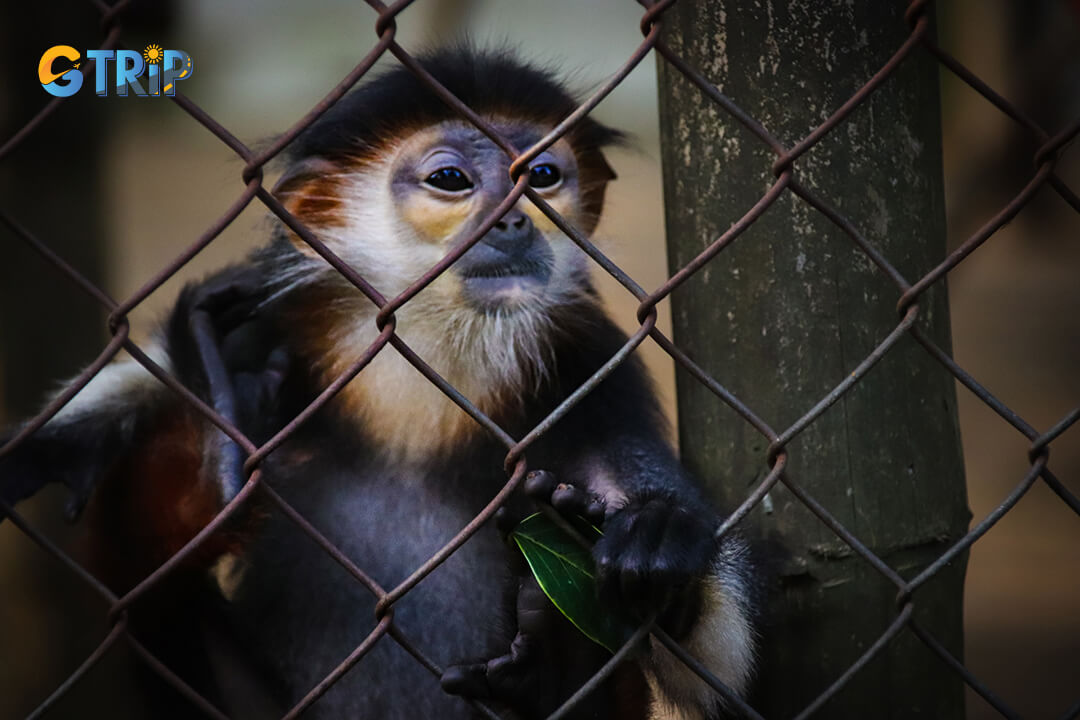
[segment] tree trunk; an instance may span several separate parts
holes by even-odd
[[[852,372],[900,322],[895,307],[901,292],[841,230],[787,190],[762,218],[671,296],[675,343],[780,433]],[[903,577],[914,576],[967,530],[968,518],[953,379],[906,334],[873,370],[788,445],[788,476]],[[909,36],[902,3],[680,2],[664,14],[664,41],[789,148],[845,102]],[[767,718],[789,718],[805,708],[867,650],[898,616],[897,589],[814,516],[787,488],[778,484],[740,526],[766,554],[761,571],[767,580],[758,683],[752,703]],[[797,178],[845,217],[912,283],[944,256],[945,232],[937,64],[917,50],[873,96],[794,164]],[[661,129],[669,264],[674,273],[747,213],[775,180],[771,167],[777,155],[660,58]],[[911,633],[905,630],[826,704],[819,717],[960,718],[963,714],[963,684]],[[734,510],[765,477],[767,439],[682,370],[677,377],[681,453],[687,466],[705,480],[721,506]],[[962,592],[965,555],[914,594],[914,617],[956,657],[962,658]],[[917,325],[943,348],[951,347],[945,288],[941,283],[920,298]]]

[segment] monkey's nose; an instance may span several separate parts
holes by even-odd
[[[535,234],[535,229],[530,218],[520,210],[512,209],[498,221],[484,237],[483,243],[505,253],[511,257],[518,257],[529,249],[532,244]]]
[[[512,228],[517,229],[523,228],[525,224],[530,221],[527,215],[521,211],[512,209],[497,222],[494,227],[501,231],[506,231]]]

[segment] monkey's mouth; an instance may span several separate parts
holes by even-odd
[[[466,300],[478,308],[487,310],[500,307],[515,306],[535,297],[549,282],[551,275],[551,262],[544,258],[521,258],[514,262],[494,264],[470,264],[460,270]]]

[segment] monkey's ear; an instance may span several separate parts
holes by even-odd
[[[273,186],[272,193],[288,211],[314,232],[321,228],[331,227],[341,222],[340,207],[343,201],[341,196],[343,167],[325,158],[311,157],[297,162],[290,166]],[[289,238],[298,250],[315,258],[318,254],[295,233],[288,229]]]
[[[597,155],[599,170],[605,183],[617,179],[617,175],[608,162],[602,152],[598,152]]]
[[[587,236],[591,235],[599,221],[603,207],[608,183],[618,177],[609,164],[601,151],[595,150],[584,155],[579,162],[581,170],[582,204],[585,218],[581,225]]]

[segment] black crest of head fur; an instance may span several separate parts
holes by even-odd
[[[387,138],[461,116],[406,67],[399,65],[349,93],[293,142],[287,153],[292,160],[314,157],[335,158],[359,154],[381,146]],[[418,58],[419,64],[466,105],[480,115],[499,115],[536,120],[554,125],[573,112],[579,104],[550,71],[526,63],[508,49],[482,50],[464,45],[428,53]],[[622,140],[621,133],[586,117],[569,134],[575,147],[596,150]]]

